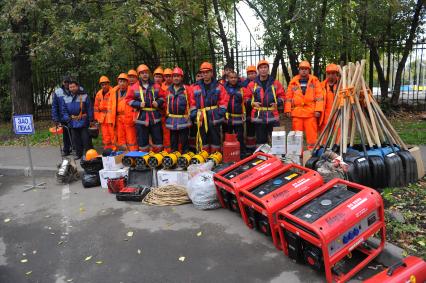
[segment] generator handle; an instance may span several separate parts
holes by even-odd
[[[405,262],[401,261],[398,262],[394,264],[390,267],[389,268],[387,272],[388,277],[389,276],[392,276],[394,272],[397,268],[404,267],[406,267],[407,266]]]

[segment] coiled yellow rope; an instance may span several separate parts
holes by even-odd
[[[185,204],[191,202],[187,194],[185,187],[177,185],[168,185],[152,189],[143,200],[143,203],[150,205],[161,206],[168,206]]]

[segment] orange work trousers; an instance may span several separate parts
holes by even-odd
[[[103,123],[101,124],[102,142],[105,150],[106,149],[113,149],[114,147],[114,129],[112,124],[110,123]]]
[[[171,145],[170,134],[170,130],[164,125],[166,124],[165,121],[166,119],[164,115],[162,117],[162,122],[161,120],[162,125],[163,137],[163,142],[164,150],[168,152],[169,154],[171,151]]]
[[[318,124],[317,119],[316,117],[302,118],[296,117],[292,117],[292,130],[295,131],[303,131],[306,138],[307,143],[307,147],[308,149],[312,149],[316,142],[318,135]]]
[[[118,149],[124,149],[128,151],[137,151],[138,149],[136,131],[135,125],[134,124],[124,123],[121,119],[117,119],[116,129],[117,139],[116,144]]]

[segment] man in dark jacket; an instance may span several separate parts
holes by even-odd
[[[53,92],[52,99],[52,112],[51,110],[52,119],[57,126],[67,126],[66,121],[60,120],[63,116],[60,108],[61,102],[64,96],[69,96],[70,94],[69,88],[70,76],[64,76],[62,86],[58,88]],[[71,138],[70,133],[67,129],[63,129],[63,149],[62,156],[66,156],[70,155],[72,150],[71,145]]]
[[[71,80],[69,84],[70,95],[63,97],[61,107],[63,115],[61,118],[64,121],[66,121],[71,129],[73,141],[76,152],[76,159],[80,159],[87,150],[91,148],[91,142],[88,130],[90,124],[93,120],[93,108],[88,94],[81,90],[77,81]]]

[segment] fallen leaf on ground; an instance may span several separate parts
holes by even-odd
[[[84,261],[87,261],[91,260],[92,256],[87,256]]]
[[[185,261],[185,257],[184,256],[180,256],[182,257],[179,257],[179,261],[184,262]]]
[[[85,208],[81,207],[80,208],[80,212],[84,212],[85,210]]]
[[[132,237],[134,233],[132,231],[128,231],[130,232],[127,232],[127,236],[130,237]]]
[[[24,274],[28,275],[32,274],[32,271],[29,271]]]
[[[198,238],[199,237],[202,236],[202,232],[201,231],[197,233]]]
[[[72,279],[68,279],[67,282],[72,282],[74,280]]]
[[[28,261],[28,259],[23,259],[19,262],[23,263],[27,263]]]
[[[138,254],[141,254],[141,250],[139,248],[137,251]]]
[[[7,218],[3,220],[5,221],[3,222],[7,223],[11,221],[11,219],[9,218]]]
[[[96,264],[102,264],[104,262],[102,261],[96,261]]]
[[[37,252],[37,250],[33,250],[33,252],[31,253],[36,254]]]
[[[59,245],[63,244],[63,241],[59,241],[58,244]]]

